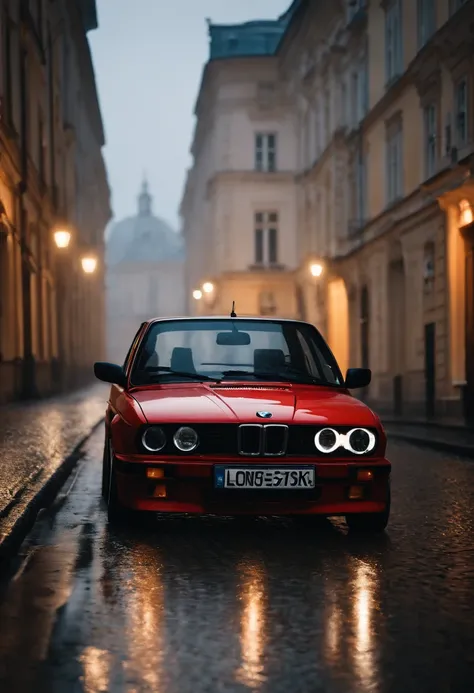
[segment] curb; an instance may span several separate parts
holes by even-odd
[[[430,448],[442,452],[446,452],[471,459],[474,459],[474,446],[454,443],[438,440],[417,437],[409,434],[397,432],[392,432],[387,426],[386,431],[388,439],[396,439],[408,442],[419,447]]]
[[[76,445],[72,451],[63,461],[55,471],[31,499],[21,513],[8,534],[0,537],[0,562],[11,557],[19,548],[27,535],[32,529],[41,510],[51,505],[76,466],[82,456],[82,449],[89,439],[103,422],[105,418],[101,418]]]

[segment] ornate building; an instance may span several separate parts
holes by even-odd
[[[211,58],[205,69],[196,111],[197,121],[193,150],[194,158],[183,201],[183,226],[193,262],[197,256],[192,287],[207,311],[226,308],[238,292],[221,289],[222,278],[237,279],[244,312],[262,312],[258,299],[260,290],[271,290],[266,303],[279,313],[312,320],[326,336],[343,369],[350,365],[371,367],[374,380],[365,395],[376,409],[405,415],[462,415],[474,421],[474,255],[473,251],[474,163],[474,75],[473,50],[474,0],[336,0],[329,2],[298,0],[277,23],[281,36],[247,55],[246,27],[211,27]],[[254,240],[256,256],[261,257],[260,239],[277,238],[280,251],[272,274],[257,275],[248,257]],[[276,237],[269,215],[277,213],[286,215]],[[249,164],[252,136],[255,140],[255,167]],[[264,173],[260,169],[260,150],[269,165]],[[278,141],[278,164],[274,165],[273,143]],[[226,301],[213,300],[212,285]],[[212,59],[219,35],[219,60]],[[279,139],[256,139],[276,133]],[[265,287],[254,279],[265,276]]]
[[[82,384],[92,377],[92,362],[103,354],[103,233],[110,217],[109,190],[102,152],[105,141],[87,33],[98,27],[94,0],[49,3],[3,0],[0,10],[0,401],[47,394]]]
[[[367,396],[376,409],[406,415],[474,415],[474,344],[472,243],[469,229],[472,222],[474,133],[472,125],[474,78],[472,33],[474,2],[391,0],[382,3],[359,0],[321,4],[303,0],[279,48],[282,70],[301,109],[299,132],[308,160],[302,169],[298,228],[305,241],[301,246],[317,255],[325,268],[315,288],[309,285],[304,261],[300,281],[306,292],[306,315],[320,325],[343,365],[370,366],[374,379]]]
[[[127,218],[112,225],[106,244],[107,288],[107,352],[109,360],[116,363],[123,363],[134,336],[141,324],[152,317],[179,316],[185,314],[185,284],[184,279],[185,257],[182,239],[165,221],[152,214],[152,199],[145,181],[138,199],[137,216]]]
[[[210,25],[210,58],[205,67],[195,111],[197,122],[191,151],[194,161],[188,176],[181,206],[182,227],[187,249],[188,298],[195,297],[190,303],[190,313],[229,312],[235,299],[239,314],[277,313],[291,316],[297,308],[292,274],[298,263],[296,224],[296,135],[294,110],[279,80],[276,48],[291,17],[288,13],[275,21],[262,21],[233,26]]]

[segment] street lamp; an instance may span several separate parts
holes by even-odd
[[[200,290],[194,290],[193,293],[193,298],[196,300],[200,300],[202,297],[202,291]]]
[[[95,272],[97,265],[97,259],[93,256],[84,256],[81,260],[82,268],[85,274],[91,274]]]
[[[324,269],[321,263],[312,263],[310,267],[310,271],[312,276],[315,277],[320,277],[322,274]]]
[[[53,238],[58,249],[64,249],[68,248],[71,238],[71,234],[68,230],[64,229],[59,229],[54,232]]]

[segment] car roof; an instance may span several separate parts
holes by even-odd
[[[275,316],[269,316],[241,315],[236,317],[232,317],[228,314],[224,315],[215,315],[193,316],[176,316],[158,317],[147,320],[147,324],[153,324],[158,322],[173,321],[191,321],[214,320],[222,320],[243,321],[247,322],[252,321],[265,322],[263,321],[274,322],[282,322],[306,324],[310,325],[310,322],[289,318],[282,318]]]

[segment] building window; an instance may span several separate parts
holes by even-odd
[[[262,291],[259,296],[259,311],[260,315],[265,316],[270,316],[275,315],[277,311],[277,307],[273,291]]]
[[[13,121],[13,94],[12,71],[12,33],[10,21],[7,15],[4,12],[1,18],[3,27],[3,54],[1,56],[0,64],[3,63],[4,77],[4,116],[8,125],[12,125]]]
[[[366,158],[361,150],[358,151],[356,166],[355,184],[356,194],[356,217],[359,228],[360,228],[365,224],[367,209],[367,165]]]
[[[348,4],[348,21],[350,21],[354,18],[357,13],[367,8],[367,0],[350,0]]]
[[[255,214],[255,264],[268,266],[278,264],[278,214],[274,212],[259,212]]]
[[[355,126],[360,122],[359,114],[359,75],[357,71],[352,73],[351,86],[351,124]]]
[[[461,147],[466,145],[468,140],[468,89],[467,80],[463,79],[456,87],[455,103],[456,105],[456,124],[457,146]]]
[[[277,138],[276,134],[272,133],[267,134],[257,133],[255,136],[255,167],[257,171],[272,172],[276,171],[276,146]]]
[[[45,130],[43,118],[39,114],[38,121],[38,170],[41,182],[45,182],[45,173],[46,151]]]
[[[360,114],[362,120],[367,113],[369,109],[369,68],[368,57],[369,56],[365,55],[361,64],[360,71],[360,92],[359,96],[360,110]]]
[[[468,4],[466,3],[470,0],[450,0],[450,14],[453,14],[460,9],[463,5]]]
[[[421,49],[428,41],[432,37],[436,30],[436,19],[435,0],[418,0],[417,10],[418,18],[418,48]]]
[[[388,84],[403,73],[403,53],[402,30],[402,19],[401,0],[394,0],[387,6],[385,19],[386,25],[386,79]]]
[[[387,127],[386,158],[387,204],[391,204],[403,196],[403,128],[401,120],[394,121]]]
[[[430,104],[424,110],[424,120],[425,142],[425,171],[426,177],[430,177],[435,173],[437,161],[437,110],[435,104]]]

